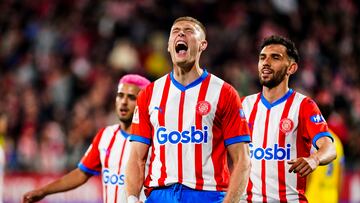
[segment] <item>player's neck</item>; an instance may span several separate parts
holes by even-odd
[[[173,73],[174,79],[178,82],[184,86],[188,85],[189,84],[197,79],[203,74],[203,70],[200,68],[198,64],[196,65],[195,65],[191,68],[187,70],[178,66],[174,66]]]
[[[262,93],[265,98],[268,102],[272,103],[276,101],[285,95],[289,90],[289,88],[287,84],[285,83],[281,83],[277,86],[272,88],[270,88],[263,86],[263,88]]]
[[[129,123],[124,122],[120,121],[119,124],[121,129],[127,133],[130,133],[131,127],[131,122]]]

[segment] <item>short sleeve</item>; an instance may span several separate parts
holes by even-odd
[[[101,164],[99,148],[99,143],[105,128],[104,128],[100,130],[94,138],[91,145],[89,147],[78,165],[79,169],[87,173],[94,175],[99,175],[101,172]]]
[[[151,134],[152,128],[148,109],[149,103],[151,97],[152,87],[154,85],[150,84],[145,90],[140,92],[138,97],[137,100],[137,106],[135,107],[134,114],[132,122],[131,130],[131,134],[130,141],[135,141],[144,143],[150,145],[151,143]]]
[[[313,146],[317,149],[316,142],[317,140],[322,137],[328,137],[333,140],[332,136],[328,130],[328,126],[318,107],[315,102],[311,99],[307,97],[302,101],[300,108],[300,118],[302,122],[302,126],[301,126],[309,137],[311,138]]]
[[[236,143],[243,142],[250,142],[250,134],[248,126],[239,95],[233,87],[226,83],[225,83],[220,94],[220,99],[219,101],[220,109],[222,109],[222,129],[226,146]]]

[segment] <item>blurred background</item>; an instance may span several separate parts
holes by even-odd
[[[242,96],[260,91],[257,74],[257,63],[259,44],[264,37],[275,33],[290,37],[296,44],[301,55],[299,70],[291,80],[291,85],[294,89],[311,97],[318,103],[332,130],[338,134],[344,146],[346,170],[341,198],[343,202],[360,202],[360,15],[360,1],[352,0],[254,0],[250,1],[180,0],[171,1],[141,0],[123,1],[91,0],[0,0],[0,144],[5,153],[5,171],[4,202],[18,202],[23,193],[67,172],[75,167],[98,130],[105,125],[117,123],[114,107],[115,91],[118,79],[125,73],[138,73],[149,77],[152,81],[171,70],[169,55],[166,50],[169,31],[174,19],[181,16],[190,15],[200,20],[207,28],[208,49],[202,55],[201,66],[235,86]],[[47,198],[47,202],[101,202],[101,190],[98,179],[69,194],[60,195],[55,198]],[[85,198],[84,193],[92,196]]]

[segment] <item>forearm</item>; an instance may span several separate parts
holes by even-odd
[[[247,185],[250,172],[250,162],[247,164],[239,164],[235,167],[230,179],[230,183],[228,189],[227,194],[225,198],[224,203],[238,203],[241,196],[244,192]]]
[[[320,165],[324,165],[328,164],[335,159],[336,159],[336,150],[334,145],[327,136],[322,138],[317,142],[317,144],[319,147],[319,149],[311,155],[318,163]]]
[[[128,196],[133,195],[137,197],[139,197],[140,192],[143,185],[144,179],[144,175],[145,163],[138,162],[134,160],[129,160],[127,167],[125,182],[126,180],[126,188],[127,194]]]
[[[233,155],[231,155],[234,166],[233,170],[231,174],[230,181],[228,189],[226,196],[224,200],[224,203],[238,203],[242,194],[243,194],[247,185],[250,173],[251,164],[249,154],[248,147],[246,143],[241,143],[240,146],[240,151],[236,149],[236,155],[232,152]]]
[[[132,147],[129,160],[127,164],[125,183],[126,186],[127,196],[133,195],[134,196],[139,197],[140,192],[143,186],[145,170],[145,165],[146,163],[149,146],[145,144],[137,142],[133,142],[131,143]]]
[[[88,175],[77,168],[65,175],[59,179],[39,189],[46,195],[62,192],[66,191],[71,190],[85,183],[91,176],[92,175]]]

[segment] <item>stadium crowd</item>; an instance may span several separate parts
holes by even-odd
[[[260,88],[256,68],[260,40],[274,32],[292,38],[299,48],[301,58],[299,72],[291,81],[296,90],[314,98],[328,118],[327,122],[333,131],[338,134],[345,147],[346,167],[350,170],[360,169],[360,60],[360,23],[360,2],[353,0],[332,0],[326,1],[298,0],[244,1],[186,0],[168,1],[143,0],[127,1],[80,0],[76,1],[64,0],[42,0],[38,1],[2,0],[0,6],[0,142],[5,149],[6,161],[6,172],[42,172],[46,173],[61,172],[71,169],[76,165],[99,128],[108,124],[116,122],[113,99],[118,77],[126,73],[139,73],[154,80],[171,70],[169,54],[166,49],[168,30],[176,16],[191,15],[202,21],[207,27],[208,40],[210,45],[203,55],[201,65],[235,86],[242,96],[258,92]]]

